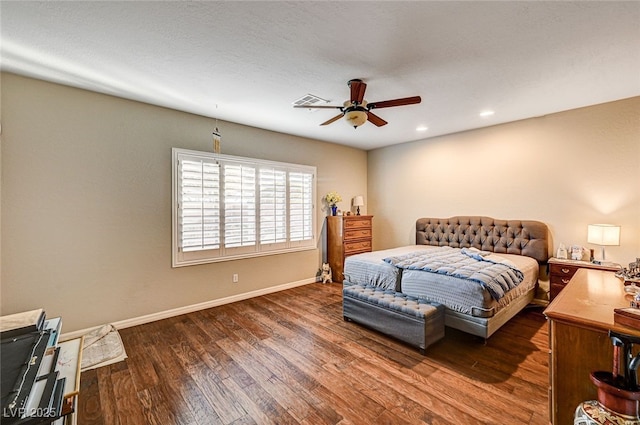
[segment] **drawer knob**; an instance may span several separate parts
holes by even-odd
[[[570,269],[564,268],[561,269],[562,273],[568,274],[570,271]]]
[[[570,279],[566,279],[564,278],[560,280],[565,284],[569,283]]]

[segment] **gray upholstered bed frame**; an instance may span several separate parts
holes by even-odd
[[[421,218],[416,221],[416,244],[423,245],[449,246],[458,248],[473,247],[486,251],[529,256],[541,263],[548,261],[548,230],[546,224],[538,221],[514,220],[502,220],[481,216],[457,216],[449,218]]]
[[[416,244],[442,246],[448,246],[460,248],[467,247],[473,247],[486,251],[529,256],[535,259],[541,264],[548,260],[548,229],[545,223],[537,221],[513,220],[502,220],[481,216],[457,216],[448,218],[421,218],[416,221]],[[445,325],[454,328],[482,337],[486,339],[531,302],[535,295],[535,287],[497,312],[493,317],[487,318],[474,317],[447,309],[445,315]]]

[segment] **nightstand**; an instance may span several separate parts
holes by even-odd
[[[615,272],[621,269],[618,265],[608,264],[595,264],[591,262],[556,258],[550,258],[548,262],[550,281],[550,290],[549,301],[552,301],[562,290],[569,282],[578,269],[582,268],[609,271]]]

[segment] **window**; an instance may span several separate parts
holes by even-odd
[[[174,148],[172,152],[172,162],[173,206],[172,210],[173,230],[173,266],[175,267],[315,248],[315,167],[192,151]]]

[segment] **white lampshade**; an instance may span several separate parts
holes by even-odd
[[[604,246],[615,246],[620,245],[620,226],[605,224],[592,224],[588,226],[588,232],[587,239],[588,243],[599,245],[601,246],[601,258],[592,260],[599,265],[605,261],[605,253]]]
[[[620,245],[620,226],[605,224],[592,224],[588,226],[588,243],[604,246],[615,246]]]

